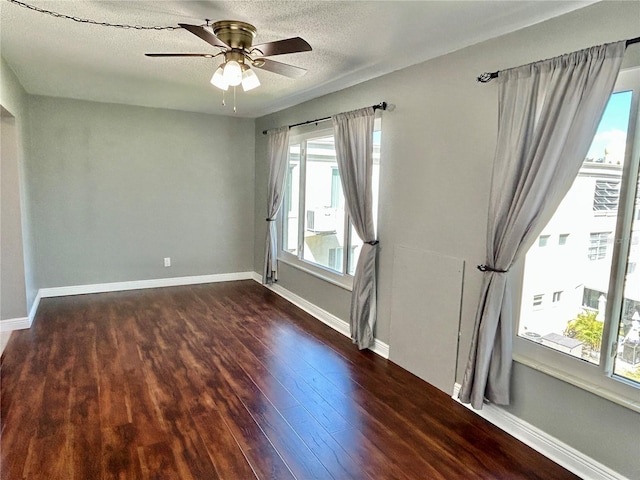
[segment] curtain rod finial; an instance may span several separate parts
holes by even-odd
[[[477,77],[477,81],[480,83],[487,83],[491,81],[492,79],[497,77],[497,72],[495,73],[490,73],[487,72],[483,73]]]

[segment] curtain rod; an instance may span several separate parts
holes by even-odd
[[[480,75],[476,78],[477,82],[483,83],[487,83],[494,79],[498,77],[500,71],[496,71],[490,73],[486,72]],[[626,47],[633,44],[640,43],[640,37],[636,37],[626,41]]]
[[[329,116],[330,117],[325,117],[313,120],[311,120],[290,125],[287,127],[292,128],[298,126],[306,125],[308,124],[317,123],[330,120],[333,117]],[[387,102],[384,101],[371,107],[375,110],[379,109],[384,110],[387,109]],[[264,129],[262,133],[266,135],[268,131]]]

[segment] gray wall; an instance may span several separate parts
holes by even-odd
[[[39,288],[247,271],[252,271],[251,255],[253,244],[254,120],[202,114],[35,96],[28,96],[28,112],[30,133],[27,153],[26,172],[33,212],[32,224],[35,238],[36,281]],[[172,267],[163,267],[163,257],[171,257]]]
[[[20,184],[17,129],[15,117],[2,107],[0,107],[0,264],[0,320],[23,318],[27,316],[22,231],[22,220],[20,194]]]
[[[14,74],[4,60],[0,56],[0,105],[3,109],[2,156],[2,228],[1,255],[2,271],[0,281],[2,291],[0,293],[0,319],[20,318],[26,316],[32,305],[37,293],[34,277],[33,260],[33,238],[29,225],[30,212],[26,185],[24,181],[24,143],[27,130],[26,115],[26,94]]]
[[[467,359],[482,276],[474,267],[485,260],[486,226],[488,195],[497,128],[497,86],[495,82],[484,85],[474,82],[478,74],[524,64],[594,45],[637,36],[640,32],[640,2],[602,2],[529,28],[470,47],[259,119],[256,123],[256,241],[254,251],[254,269],[261,273],[264,247],[264,200],[266,196],[266,143],[261,130],[321,117],[385,101],[396,105],[396,110],[383,113],[379,225],[380,253],[379,312],[376,337],[390,344],[390,358],[394,360],[394,347],[390,333],[392,321],[395,329],[410,328],[410,324],[396,324],[404,320],[391,317],[394,250],[399,246],[460,259],[465,263],[461,312],[461,334],[456,379],[460,382]],[[629,450],[637,447],[640,415],[518,364],[514,370],[513,403],[510,410],[522,419],[539,427],[630,478],[640,478],[637,450],[633,456]],[[279,279],[281,285],[346,320],[349,300],[343,290],[293,268],[282,268]],[[452,327],[449,321],[442,320],[432,331],[434,341],[449,335]],[[629,49],[625,66],[638,65],[638,45]],[[558,411],[552,422],[543,416],[545,411]],[[593,417],[599,418],[597,435],[586,426],[595,426]],[[433,373],[452,366],[433,364]],[[447,294],[436,290],[430,295]]]

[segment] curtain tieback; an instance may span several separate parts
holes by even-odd
[[[505,270],[497,269],[493,267],[486,265],[482,264],[477,266],[477,269],[481,271],[482,272],[490,272],[503,273],[507,273],[508,271],[509,270]]]
[[[379,244],[379,241],[377,240],[373,240],[375,241],[365,242],[364,243],[374,246]]]
[[[268,222],[272,222],[277,220],[274,218],[268,218],[264,219]]]

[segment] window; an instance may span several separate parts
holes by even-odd
[[[537,294],[533,296],[533,307],[540,307],[542,304],[544,295],[542,294]]]
[[[514,348],[515,356],[533,366],[542,365],[566,381],[576,377],[575,384],[613,399],[636,410],[640,377],[640,274],[636,266],[640,258],[639,184],[640,138],[633,138],[638,116],[638,95],[640,91],[640,70],[620,73],[617,86],[606,108],[588,153],[570,189],[539,237],[538,246],[545,246],[550,236],[559,235],[558,245],[563,245],[562,250],[531,248],[525,258],[519,323]],[[545,303],[539,291],[553,291],[552,301]]]
[[[595,181],[595,189],[593,203],[593,210],[597,212],[611,212],[615,214],[617,211],[620,192],[620,181],[612,179],[601,179]]]
[[[590,289],[585,287],[583,290],[583,295],[582,306],[588,308],[586,309],[598,310],[600,305],[599,302],[605,300],[604,292],[599,291]]]
[[[355,231],[347,214],[335,149],[333,129],[325,125],[321,128],[308,126],[304,133],[290,137],[288,165],[282,221],[282,247],[279,259],[349,289],[362,243]],[[380,146],[380,120],[376,119],[374,130],[374,163],[372,184],[373,188],[374,220],[377,216]]]
[[[607,245],[609,237],[611,234],[611,232],[600,232],[596,233],[591,233],[590,236],[588,255],[589,260],[601,260],[606,258],[607,250]]]
[[[550,236],[548,235],[541,235],[539,238],[538,243],[539,247],[543,247],[547,246]]]

